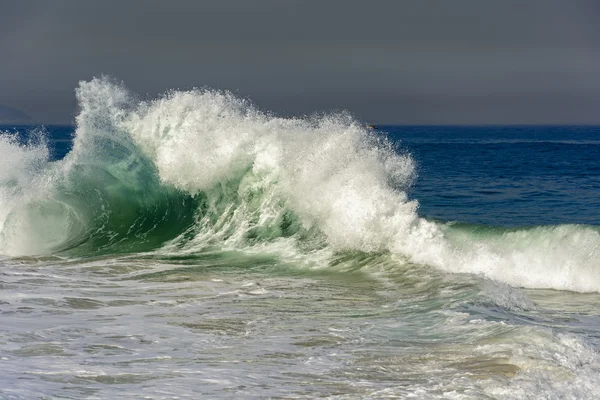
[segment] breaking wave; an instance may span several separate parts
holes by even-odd
[[[80,83],[77,94],[80,109],[72,151],[62,160],[50,162],[48,148],[42,139],[23,145],[7,134],[0,136],[0,253],[11,256],[38,255],[62,252],[73,255],[157,250],[174,253],[195,253],[211,248],[260,248],[271,244],[284,245],[296,254],[329,254],[352,251],[394,253],[401,262],[432,266],[449,272],[475,273],[516,286],[581,291],[600,291],[600,232],[596,227],[576,225],[544,226],[521,229],[508,229],[429,221],[418,216],[418,202],[409,200],[407,192],[415,176],[414,161],[381,135],[344,113],[298,118],[279,118],[259,110],[248,101],[226,92],[207,90],[173,91],[155,100],[141,101],[116,82],[102,78]]]

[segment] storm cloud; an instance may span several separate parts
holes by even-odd
[[[323,110],[346,109],[365,121],[376,123],[439,124],[513,124],[524,123],[569,124],[600,124],[600,2],[594,0],[398,0],[394,1],[284,0],[154,1],[0,0],[0,104],[21,110],[43,123],[70,123],[76,111],[74,89],[79,81],[106,74],[122,81],[136,93],[152,96],[172,88],[210,87],[230,90],[254,101],[260,107],[284,115],[298,115]]]

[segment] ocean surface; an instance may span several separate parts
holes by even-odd
[[[230,93],[208,90],[174,91],[156,99],[144,101],[109,79],[95,79],[76,88],[79,110],[74,126],[3,126],[0,135],[0,399],[66,398],[71,399],[323,398],[340,399],[597,399],[600,388],[600,127],[508,126],[370,126],[343,113],[294,118],[279,118]]]

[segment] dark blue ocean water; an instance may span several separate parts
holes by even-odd
[[[600,225],[600,127],[579,126],[378,126],[377,130],[399,144],[401,150],[411,153],[417,165],[418,176],[409,195],[420,202],[420,215],[428,218],[500,226],[518,226],[571,223]],[[69,126],[48,126],[43,128],[53,159],[61,159],[71,148],[74,127]],[[1,131],[18,131],[23,141],[41,128],[23,127],[0,127]]]
[[[418,176],[411,195],[420,202],[420,215],[428,217],[490,225],[518,226],[529,225],[573,223],[599,225],[600,218],[600,127],[562,126],[433,127],[429,126],[405,127],[385,126],[378,129],[388,132],[392,139],[401,142],[402,148],[410,152],[418,165]]]

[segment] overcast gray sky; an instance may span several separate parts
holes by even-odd
[[[346,109],[367,122],[420,124],[537,123],[600,123],[600,0],[313,0],[119,0],[0,0],[0,104],[22,110],[43,123],[71,123],[76,111],[74,89],[79,81],[106,74],[122,81],[136,93],[153,95],[172,88],[210,87],[228,89],[252,99],[259,107],[285,115],[297,115],[321,110]]]

